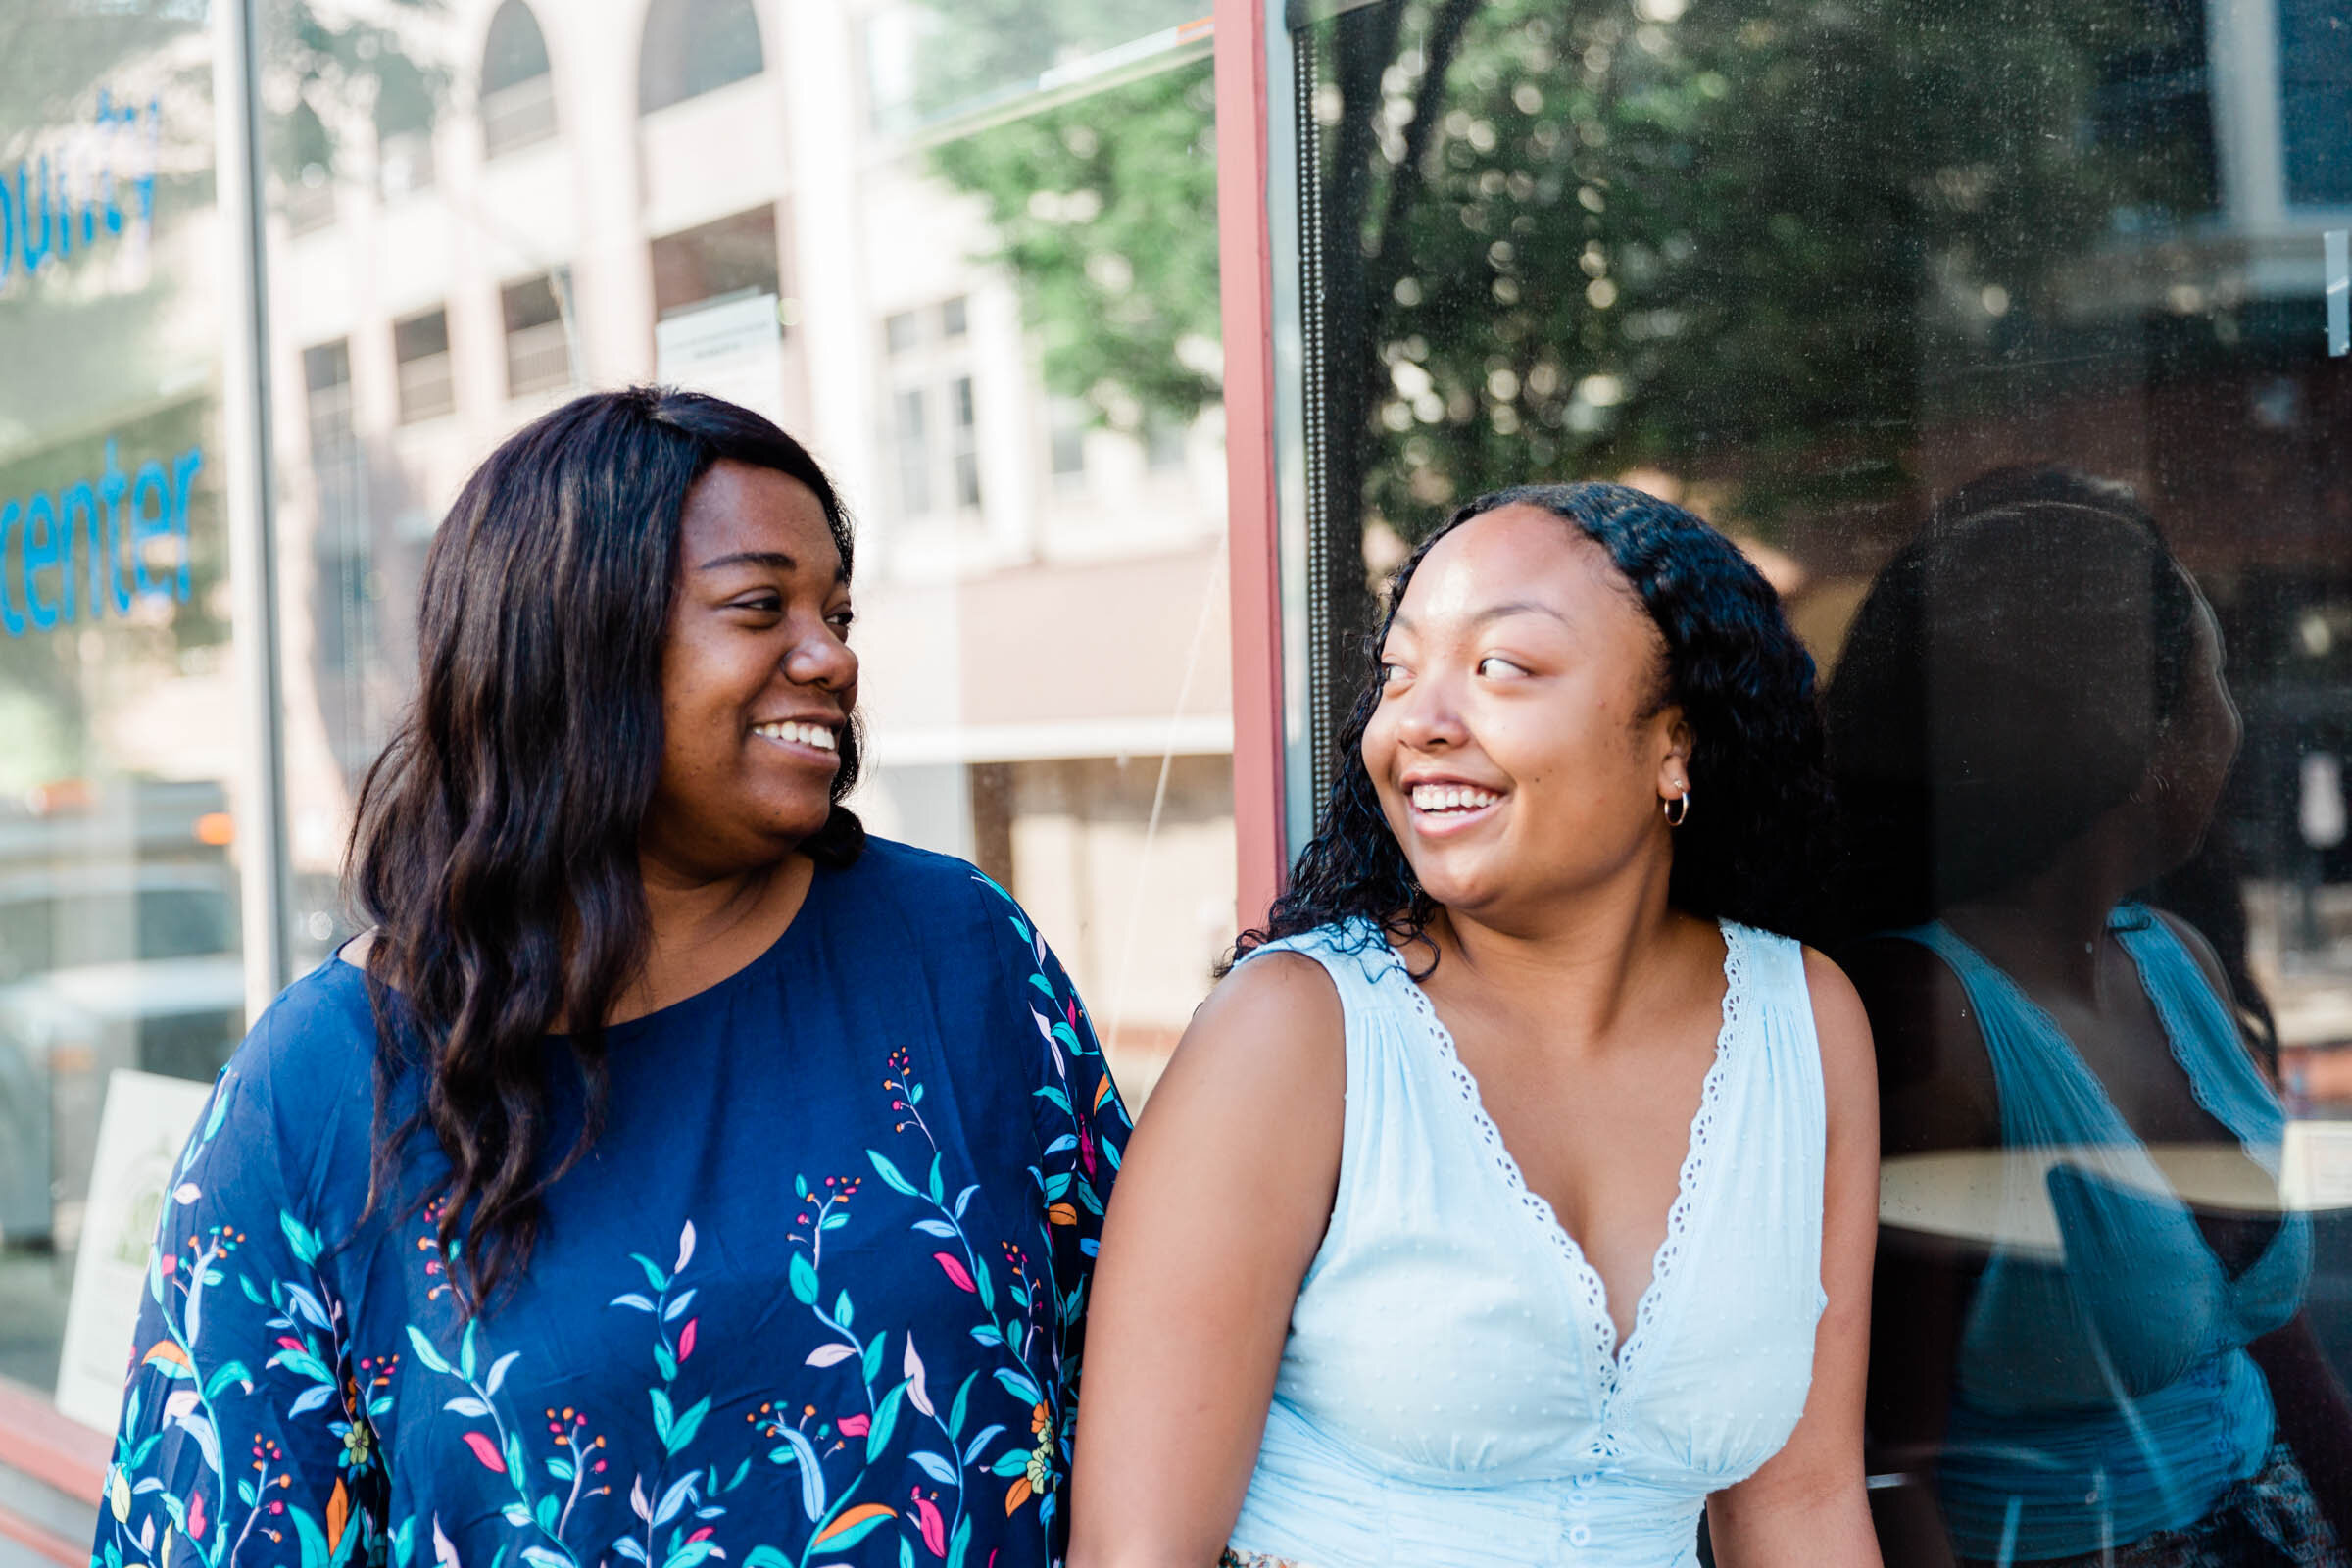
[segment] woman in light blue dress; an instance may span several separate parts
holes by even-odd
[[[1623,487],[1589,484],[1509,490],[1464,507],[1397,573],[1371,678],[1340,738],[1338,780],[1271,920],[1195,1020],[1143,1119],[1104,1226],[1073,1492],[1072,1568],[1239,1564],[1670,1568],[1696,1563],[1701,1511],[1726,1568],[1875,1566],[1860,1449],[1876,1184],[1875,1091],[1866,1022],[1842,976],[1785,933],[1802,924],[1825,794],[1811,666],[1766,583],[1726,539],[1685,512]]]

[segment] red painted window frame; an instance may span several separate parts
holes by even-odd
[[[1239,920],[1244,927],[1261,923],[1286,872],[1282,628],[1276,469],[1270,219],[1268,207],[1268,96],[1265,0],[1215,0],[1214,64],[1222,335],[1224,343],[1232,655],[1233,773]]]

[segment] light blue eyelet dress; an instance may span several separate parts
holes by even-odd
[[[1665,1238],[1621,1354],[1599,1278],[1543,1199],[1528,1189],[1429,1001],[1374,926],[1356,921],[1263,946],[1315,958],[1337,984],[1346,1019],[1347,1086],[1342,1161],[1330,1226],[1297,1298],[1263,1442],[1231,1545],[1314,1568],[1530,1568],[1534,1565],[1679,1568],[1696,1562],[1695,1532],[1706,1496],[1754,1473],[1798,1424],[1810,1384],[1816,1325],[1827,1298],[1820,1282],[1826,1121],[1823,1076],[1799,945],[1726,921],[1726,993],[1715,1059],[1706,1076]]]

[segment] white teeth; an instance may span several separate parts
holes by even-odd
[[[1415,808],[1427,812],[1480,809],[1500,800],[1499,794],[1471,786],[1422,785],[1413,788],[1410,794],[1411,803]]]
[[[837,750],[837,741],[833,731],[823,726],[787,721],[755,726],[755,733],[770,739],[797,742],[829,752]]]

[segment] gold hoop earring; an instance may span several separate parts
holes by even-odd
[[[1670,828],[1680,827],[1688,817],[1690,798],[1690,787],[1685,786],[1681,794],[1674,800],[1662,803],[1662,810]]]

